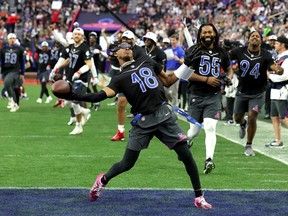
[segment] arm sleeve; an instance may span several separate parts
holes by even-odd
[[[55,68],[59,69],[59,68],[65,60],[65,59],[66,58],[60,57],[55,65],[53,69],[57,69]]]
[[[91,58],[92,63],[91,70],[90,68],[92,75],[92,77],[97,77],[98,76],[96,66],[95,68],[94,60],[95,59]]]
[[[187,43],[188,45],[188,47],[190,47],[194,45],[191,35],[186,25],[184,29],[183,32],[184,30],[184,35]]]
[[[108,56],[109,55],[105,52],[101,50],[100,54],[104,57],[107,58]]]
[[[89,93],[81,95],[80,94],[76,94],[72,93],[73,100],[76,100],[90,102],[99,102],[106,99],[107,97],[106,93],[104,93],[106,92],[102,90],[97,93]]]
[[[61,37],[63,36],[59,34],[58,31],[54,30],[53,29],[52,33],[55,39],[55,40],[59,41],[64,47],[70,46],[69,45],[65,38],[63,37]]]
[[[93,93],[81,94],[73,92],[73,91],[67,94],[63,94],[55,92],[52,93],[56,96],[56,97],[68,100],[86,101],[87,102],[99,102],[106,99],[107,97],[106,92],[102,90],[97,93]]]

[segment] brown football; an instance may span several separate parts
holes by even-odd
[[[67,94],[71,92],[71,88],[68,82],[63,80],[59,80],[54,83],[52,85],[51,89],[53,93],[60,94]]]

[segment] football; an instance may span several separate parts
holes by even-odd
[[[53,78],[54,80],[55,81],[62,80],[62,76],[63,78],[62,74],[58,73],[56,73]]]
[[[52,85],[51,89],[54,94],[67,94],[71,92],[71,88],[68,82],[63,80],[59,80],[54,83]]]

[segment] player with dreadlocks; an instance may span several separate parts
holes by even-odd
[[[194,69],[195,71],[189,79],[188,92],[188,113],[199,122],[204,122],[206,153],[206,158],[204,168],[204,173],[206,174],[210,173],[215,166],[213,159],[216,143],[216,125],[218,120],[221,119],[221,96],[220,88],[224,81],[232,82],[227,76],[232,76],[232,71],[230,64],[229,54],[222,48],[218,45],[219,41],[219,36],[214,25],[207,23],[209,24],[202,24],[199,28],[197,35],[197,43],[188,49],[185,57],[184,64]],[[192,144],[194,139],[200,132],[201,128],[191,123],[187,134],[190,139],[190,147]],[[199,55],[196,61],[191,62],[191,60],[195,55]]]

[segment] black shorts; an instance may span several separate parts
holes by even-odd
[[[190,94],[188,96],[188,114],[199,122],[202,123],[204,118],[211,118],[216,120],[220,120],[221,118],[221,110],[222,108],[221,103],[222,99],[222,95],[219,91],[218,93],[208,96],[204,97]]]
[[[278,115],[280,119],[284,119],[285,117],[288,118],[288,101],[286,100],[273,100],[272,98],[271,103],[271,117],[278,117]]]
[[[41,72],[39,75],[39,79],[41,83],[49,82],[49,71],[44,71],[46,72]]]
[[[234,113],[237,114],[241,114],[246,112],[253,111],[259,113],[264,103],[264,92],[260,94],[245,96],[241,95],[236,95],[234,107]]]
[[[173,149],[176,144],[182,141],[187,141],[187,137],[182,130],[178,124],[177,120],[178,118],[171,106],[167,104],[163,104],[158,110],[151,114],[147,115],[143,115],[132,128],[129,132],[129,137],[127,147],[127,149],[138,151],[148,148],[151,139],[155,136],[165,145],[170,149]]]

